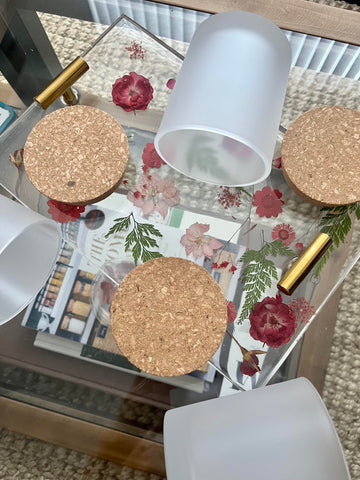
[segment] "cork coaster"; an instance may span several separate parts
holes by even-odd
[[[29,179],[40,192],[51,199],[66,203],[79,205],[93,203],[106,197],[117,188],[125,171],[128,161],[129,150],[127,137],[123,129],[112,116],[96,108],[82,105],[77,105],[56,110],[43,118],[33,129],[28,136],[24,150],[24,166]]]
[[[312,203],[328,206],[343,205],[360,201],[360,112],[343,107],[335,106],[326,106],[313,109],[302,115],[293,122],[285,134],[281,152],[283,173],[288,184],[295,192]]]
[[[227,308],[226,301],[220,288],[209,272],[202,267],[188,260],[172,257],[162,257],[148,261],[132,270],[121,283],[115,295],[110,309],[112,333],[122,353],[136,366],[143,371],[160,376],[176,376],[186,374],[199,368],[214,355],[222,342],[227,327]]]

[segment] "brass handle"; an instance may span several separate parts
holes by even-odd
[[[298,286],[311,270],[320,258],[326,251],[332,243],[332,239],[325,233],[319,233],[311,243],[285,274],[277,285],[279,290],[287,295],[292,295],[292,294]]]
[[[75,82],[90,68],[84,59],[78,56],[74,61],[63,70],[41,93],[33,99],[40,104],[43,109],[46,109]]]

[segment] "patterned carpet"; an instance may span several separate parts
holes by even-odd
[[[360,379],[360,330],[358,326],[358,294],[360,283],[360,263],[358,263],[344,282],[340,304],[325,383],[323,397],[336,427],[343,446],[353,480],[360,479],[360,397],[359,393]],[[161,480],[158,476],[124,467],[86,455],[5,430],[0,430],[0,480],[22,479],[38,480]],[[78,22],[70,19],[68,24],[47,23],[44,19],[44,24],[50,37],[61,38],[66,33],[67,39],[63,41],[69,45],[73,36],[69,35],[69,28],[79,28]],[[355,3],[349,3],[339,0],[316,0],[320,3],[360,11],[360,6]],[[81,27],[82,37],[87,31],[91,36],[94,32],[86,25]],[[70,61],[75,57],[70,53]],[[359,97],[357,91],[356,102]]]

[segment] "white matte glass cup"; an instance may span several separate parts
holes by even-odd
[[[44,284],[49,276],[57,257],[61,244],[60,229],[55,222],[42,216],[34,211],[1,195],[0,196],[0,320],[0,325],[10,320],[22,311],[32,300]]]
[[[335,427],[323,401],[313,385],[304,377],[280,383],[168,410],[165,415],[164,426],[164,440],[166,471],[166,480],[232,480],[249,479],[274,480],[351,480],[343,451]]]
[[[270,21],[258,15],[240,11],[230,11],[211,16],[198,27],[191,42],[154,142],[156,150],[164,161],[180,172],[197,180],[219,185],[244,186],[255,184],[267,178],[270,173],[291,62],[291,48],[285,34]]]

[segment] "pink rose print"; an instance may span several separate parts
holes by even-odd
[[[296,236],[294,231],[289,224],[280,224],[275,226],[272,232],[272,237],[274,240],[278,240],[282,241],[285,245],[285,246],[289,246],[295,239]]]
[[[296,318],[293,312],[288,305],[283,304],[281,295],[277,294],[276,298],[270,297],[265,297],[262,301],[257,303],[254,308],[249,317],[251,326],[250,329],[250,334],[254,339],[266,343],[268,346],[276,348],[283,344],[288,342],[295,331],[297,324]]]
[[[303,322],[308,323],[312,316],[315,315],[315,310],[314,306],[310,305],[307,300],[303,297],[299,298],[294,298],[289,305],[289,307],[295,316],[296,320],[299,322]]]
[[[282,205],[285,203],[281,200],[282,194],[280,191],[276,189],[272,190],[269,186],[265,186],[262,190],[256,191],[254,195],[254,199],[252,204],[257,207],[256,211],[259,216],[268,218],[273,217],[277,217],[282,211]]]
[[[231,301],[227,301],[227,313],[228,323],[233,323],[235,320],[237,316],[237,310],[233,302]]]
[[[299,242],[295,244],[295,246],[298,250],[302,250],[304,248],[303,243]]]
[[[173,90],[174,87],[176,82],[176,79],[172,78],[171,78],[167,81],[166,85],[168,89]]]
[[[209,230],[210,226],[209,224],[201,224],[197,222],[186,229],[186,234],[181,237],[180,243],[185,247],[186,255],[188,256],[192,253],[195,259],[197,259],[204,255],[209,258],[211,258],[213,254],[213,250],[215,250],[223,246],[221,242],[210,236],[204,234]]]
[[[148,79],[134,72],[130,72],[130,74],[117,79],[112,86],[112,94],[113,102],[128,112],[135,110],[145,110],[153,97],[153,89]]]
[[[54,200],[50,200],[46,203],[49,207],[48,212],[51,215],[52,219],[60,223],[66,223],[70,221],[74,221],[79,218],[81,214],[85,211],[85,206],[81,205],[80,206],[76,205],[72,205],[61,202]]]
[[[143,152],[142,156],[143,162],[144,164],[142,168],[145,173],[150,168],[159,168],[165,163],[159,155],[155,149],[154,143],[148,143],[144,149]]]
[[[142,174],[139,178],[138,184],[127,194],[127,199],[137,207],[141,208],[143,215],[146,216],[156,211],[157,211],[165,218],[168,212],[168,207],[176,205],[180,201],[179,194],[179,190],[174,186],[174,182],[169,179],[163,179],[155,173],[153,174]]]

